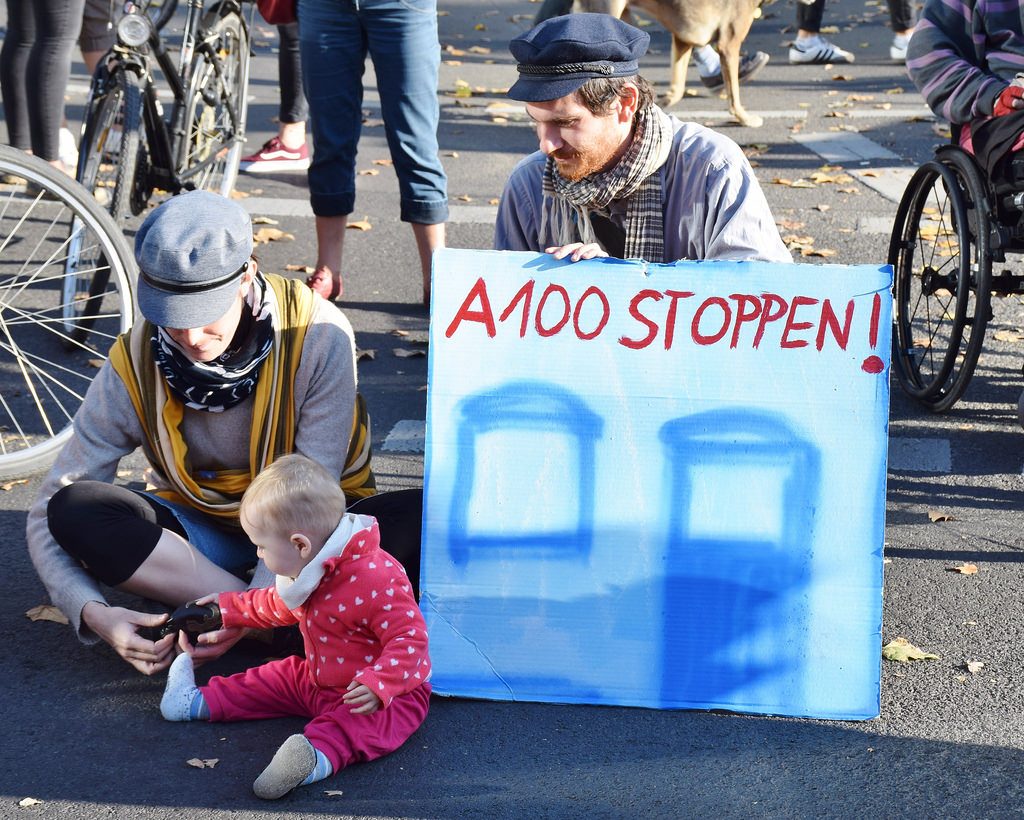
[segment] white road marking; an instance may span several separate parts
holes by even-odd
[[[387,436],[381,449],[385,451],[398,452],[423,453],[425,448],[425,420],[403,420],[396,423]]]
[[[803,145],[829,162],[839,164],[857,162],[862,160],[899,159],[898,155],[858,133],[842,131],[837,132],[799,133],[792,136],[793,140],[799,144]]]
[[[817,154],[828,163],[842,165],[860,182],[893,202],[899,202],[916,166],[900,166],[876,167],[879,160],[888,161],[901,159],[897,154],[860,134],[849,132],[821,132],[792,135],[795,141]],[[854,164],[859,164],[861,168],[850,168]]]
[[[950,473],[952,468],[951,457],[951,447],[949,439],[892,437],[889,441],[888,456],[888,467],[890,471],[938,473]]]

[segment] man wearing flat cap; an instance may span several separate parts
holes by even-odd
[[[734,142],[697,124],[681,122],[654,105],[651,87],[638,72],[638,59],[648,50],[648,34],[609,15],[581,13],[548,19],[509,44],[518,64],[519,77],[508,93],[511,98],[526,102],[527,112],[536,124],[540,150],[522,160],[514,169],[501,198],[494,241],[495,249],[545,252],[573,261],[601,256],[643,259],[650,262],[713,259],[791,262],[762,191],[745,156]]]

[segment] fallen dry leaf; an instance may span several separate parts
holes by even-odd
[[[882,655],[883,659],[904,663],[914,660],[919,660],[940,659],[940,656],[932,653],[928,653],[909,643],[906,638],[898,637],[882,647]]]
[[[409,331],[401,329],[394,329],[390,331],[392,335],[402,337],[406,337],[410,335]]]
[[[367,231],[371,230],[372,226],[367,217],[364,220],[347,223],[347,228],[362,231]]]
[[[284,266],[284,270],[292,272],[298,272],[307,274],[311,274],[315,272],[315,266],[292,264],[289,263]]]
[[[7,482],[0,486],[3,491],[8,492],[16,486],[26,484],[28,483],[28,479],[18,479]]]
[[[499,204],[501,199],[497,198],[493,198],[488,201],[490,205],[495,206]]]
[[[359,175],[368,176],[372,176],[379,175],[380,172],[379,169],[373,168],[375,169],[365,169],[358,172]]]
[[[776,222],[777,226],[782,230],[796,231],[805,227],[806,223],[799,221],[784,218]]]
[[[252,218],[252,223],[257,224],[276,225],[280,224],[278,220],[275,220],[269,217],[263,216],[257,216]]]
[[[1024,334],[1018,331],[1010,330],[999,330],[993,334],[995,339],[1000,341],[1013,342],[1021,341],[1024,337]]]
[[[426,351],[421,349],[393,348],[393,354],[399,358],[403,358],[426,357]]]
[[[952,514],[937,510],[928,510],[928,516],[929,520],[934,523],[939,522],[956,520]]]
[[[25,613],[28,618],[33,621],[47,621],[65,625],[69,623],[68,619],[64,615],[57,607],[50,605],[39,605],[30,609]]]
[[[356,354],[356,358],[357,362],[363,359],[375,360],[376,356],[376,351],[372,349],[357,349]]]
[[[364,127],[369,128],[383,127],[385,123],[382,119],[367,119],[362,122]]]
[[[343,795],[343,790],[324,790],[324,795],[334,797],[339,797]]]
[[[444,47],[443,50],[445,53],[450,54],[454,56],[465,56],[466,52],[454,46],[449,44]]]
[[[103,366],[104,360],[102,359],[88,359],[87,364],[91,367],[98,369]]]
[[[235,189],[230,192],[230,198],[237,200],[247,198],[251,195],[246,192],[239,190]]]
[[[389,166],[393,165],[393,161],[389,158],[383,159],[377,159],[373,160],[373,165],[384,166]]]
[[[201,769],[210,768],[214,768],[220,760],[218,759],[205,759],[193,758],[186,761],[187,765]]]
[[[466,202],[470,202],[474,200],[470,195],[462,194],[455,197],[454,198],[459,201]]]
[[[815,248],[803,248],[801,251],[801,255],[806,257],[808,256],[823,257],[827,258],[837,255],[837,251],[831,249]]]
[[[26,797],[19,801],[19,807],[29,807],[42,804],[44,801],[34,798],[30,797]]]
[[[985,667],[985,663],[981,661],[969,661],[964,662],[960,667],[972,674],[978,674]]]
[[[491,49],[486,47],[475,45],[476,46],[472,46],[467,50],[471,53],[478,54],[491,54]]]
[[[830,210],[831,206],[827,204],[819,204],[814,207],[820,212],[826,212]]]
[[[266,244],[273,241],[288,240],[294,240],[294,235],[277,228],[269,227],[265,228],[261,228],[253,234],[253,240],[255,244]]]
[[[456,151],[450,151],[444,153],[443,156],[445,156],[453,158],[459,158],[460,154]]]
[[[954,572],[964,575],[970,575],[977,574],[979,568],[974,564],[970,563],[966,563],[961,565],[946,568],[947,571]]]

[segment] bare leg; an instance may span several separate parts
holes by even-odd
[[[328,300],[339,299],[343,292],[343,284],[341,272],[342,254],[348,215],[340,216],[315,216],[317,240],[317,260],[315,272],[306,280],[309,286]]]
[[[279,126],[278,137],[285,147],[291,149],[298,149],[305,144],[306,138],[306,126],[305,122],[282,123]]]
[[[446,227],[445,223],[431,224],[425,224],[411,223],[412,228],[416,242],[421,264],[423,291],[423,304],[429,308],[430,302],[430,291],[432,255],[435,250],[445,247]]]
[[[246,585],[242,580],[214,564],[189,544],[183,537],[165,529],[154,549],[138,569],[118,588],[171,605],[177,605],[213,592],[245,590]]]

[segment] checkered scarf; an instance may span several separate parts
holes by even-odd
[[[605,211],[613,200],[628,198],[625,223],[625,257],[664,262],[664,235],[661,181],[657,171],[666,161],[672,142],[672,119],[658,107],[651,105],[636,114],[634,139],[628,150],[614,167],[574,182],[562,179],[552,158],[545,163],[542,186],[544,198],[542,208],[540,238],[541,247],[560,246],[576,241],[597,242],[590,219],[590,211]]]

